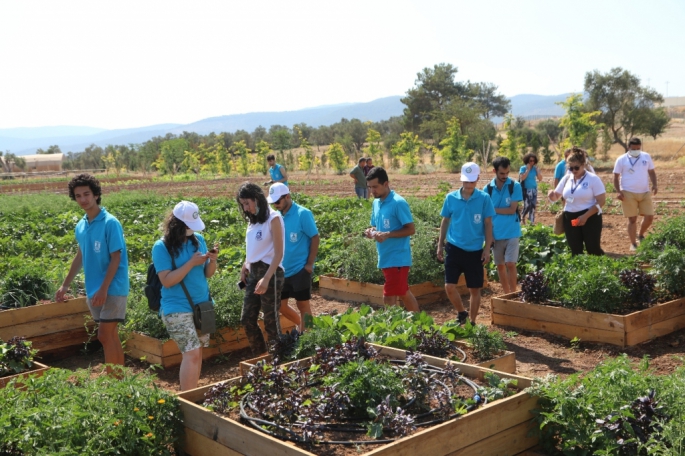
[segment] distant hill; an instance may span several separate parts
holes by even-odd
[[[315,107],[294,111],[250,113],[229,115],[209,118],[185,125],[173,124],[162,124],[138,128],[109,130],[87,127],[73,127],[69,126],[26,128],[0,129],[0,150],[13,152],[19,155],[33,154],[39,148],[45,149],[54,144],[58,145],[63,152],[77,152],[92,144],[103,147],[110,144],[138,144],[157,136],[163,136],[168,133],[179,134],[185,131],[201,134],[231,132],[241,129],[251,132],[260,125],[268,129],[272,125],[285,125],[289,127],[299,123],[305,123],[314,127],[333,124],[344,118],[350,119],[357,118],[363,121],[379,121],[401,115],[405,106],[400,102],[401,96],[391,96],[364,103],[348,103]],[[524,94],[511,97],[512,111],[515,116],[563,116],[563,109],[554,103],[566,99],[569,94],[549,96]],[[492,120],[501,123],[501,118]]]

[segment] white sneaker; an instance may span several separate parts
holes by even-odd
[[[635,244],[631,244],[630,249],[630,251],[636,251],[637,249],[637,245]]]

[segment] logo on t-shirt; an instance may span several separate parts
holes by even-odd
[[[383,219],[383,228],[386,229],[390,229],[390,220],[388,219]]]
[[[290,235],[290,241],[294,243],[297,242],[298,236],[299,235],[295,232],[291,232]]]
[[[481,214],[474,214],[473,219],[474,223],[476,224],[480,224],[481,220]]]
[[[100,253],[101,249],[101,245],[100,241],[94,241],[94,252],[96,253]]]
[[[642,164],[646,166],[647,165],[647,161],[646,160],[642,160]]]
[[[511,198],[507,197],[506,196],[505,201],[506,205],[509,206],[511,202]]]
[[[583,189],[587,189],[589,186],[589,182],[584,182],[582,185],[582,187]]]
[[[261,241],[263,237],[262,232],[261,230],[260,230],[256,232],[256,239],[257,241]]]

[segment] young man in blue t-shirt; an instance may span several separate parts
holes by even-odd
[[[483,266],[490,261],[490,248],[493,242],[492,221],[495,211],[489,195],[476,188],[480,170],[477,164],[470,162],[462,165],[461,176],[462,188],[447,194],[441,212],[442,219],[437,250],[437,259],[445,262],[445,289],[448,297],[458,312],[458,322],[464,324],[469,316],[464,307],[457,288],[458,279],[463,272],[470,295],[471,324],[475,324],[480,305],[480,290],[483,286]]]
[[[418,303],[409,288],[408,279],[409,270],[412,264],[410,241],[410,236],[416,232],[409,206],[406,200],[390,189],[387,172],[381,167],[374,167],[366,177],[369,190],[374,197],[370,222],[371,227],[365,230],[364,234],[367,238],[375,240],[378,254],[378,266],[383,272],[385,279],[383,293],[384,305],[396,305],[398,297],[402,300],[406,309],[415,312],[419,311]]]
[[[75,230],[75,236],[79,246],[67,276],[55,296],[57,302],[63,301],[71,283],[82,267],[84,271],[87,302],[94,320],[98,325],[98,340],[102,343],[106,364],[124,365],[124,355],[118,332],[118,323],[125,319],[127,297],[129,293],[128,260],[123,230],[119,221],[100,206],[101,200],[101,189],[99,181],[89,174],[80,174],[72,179],[68,185],[70,198],[75,201],[85,211],[85,215],[78,223]]]
[[[305,326],[305,314],[312,315],[310,300],[311,296],[312,275],[320,241],[318,229],[311,211],[293,202],[291,196],[289,188],[281,183],[276,183],[270,187],[267,199],[282,214],[285,230],[285,244],[283,261],[284,273],[284,284],[281,293],[281,299],[280,312],[288,319],[299,325],[299,331],[303,333]],[[290,297],[295,299],[300,315],[288,306],[288,301]]]
[[[269,172],[271,177],[271,181],[264,183],[267,185],[277,183],[282,183],[288,187],[288,178],[286,168],[282,165],[276,163],[274,154],[269,154],[267,157],[267,162],[269,166]]]
[[[493,170],[495,177],[484,189],[490,196],[494,207],[493,228],[494,246],[493,250],[494,260],[504,293],[511,293],[516,291],[517,281],[517,273],[516,266],[519,256],[519,241],[521,234],[521,230],[518,209],[519,203],[523,200],[521,184],[508,177],[510,172],[510,160],[505,157],[496,157],[493,163]]]

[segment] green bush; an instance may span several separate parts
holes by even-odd
[[[334,329],[329,327],[315,327],[309,329],[299,337],[292,359],[301,359],[313,356],[316,354],[316,347],[333,347],[342,343],[342,335]]]
[[[580,255],[573,257],[566,255],[560,255],[543,270],[547,278],[551,297],[550,301],[558,301],[565,307],[608,313],[617,312],[624,308],[629,291],[621,282],[619,278],[620,271],[634,267],[635,258],[614,259],[606,256]]]
[[[472,344],[476,358],[481,361],[489,360],[493,359],[502,353],[506,348],[502,335],[496,331],[490,331],[488,327],[482,324],[478,324],[473,328],[473,332],[469,340]]]
[[[21,381],[26,387],[22,389],[8,387],[0,390],[0,454],[114,455],[119,454],[142,455],[172,455],[172,446],[183,433],[183,422],[178,400],[175,395],[157,387],[153,382],[154,377],[146,374],[130,374],[127,370],[121,379],[103,375],[93,379],[91,370],[72,371],[60,369],[51,369],[40,376]]]
[[[328,386],[337,385],[339,389],[347,393],[350,398],[350,403],[354,408],[363,413],[370,407],[374,407],[390,394],[392,405],[397,405],[399,396],[403,395],[404,387],[401,378],[390,365],[372,360],[364,360],[360,359],[341,366],[335,371],[324,379],[324,384]]]
[[[6,275],[2,283],[0,290],[0,304],[9,307],[22,307],[34,305],[40,300],[50,299],[55,292],[53,283],[46,277],[45,272],[36,267],[27,266],[18,269],[10,270]]]
[[[655,273],[658,287],[675,297],[680,297],[685,296],[685,259],[681,248],[670,245],[662,252],[652,260],[652,268]]]
[[[685,403],[681,400],[685,392],[685,368],[681,367],[669,375],[657,375],[649,369],[647,357],[637,366],[632,366],[629,358],[624,354],[617,358],[607,360],[586,374],[574,374],[563,380],[555,376],[534,380],[532,387],[526,390],[532,395],[539,397],[538,407],[533,412],[536,424],[533,428],[540,438],[540,444],[548,455],[612,455],[616,454],[663,455],[683,454],[685,447]],[[603,419],[612,413],[615,418],[626,415],[626,408],[637,399],[648,395],[651,390],[656,391],[656,398],[670,419],[660,424],[664,427],[643,444],[638,444],[635,452],[623,452],[635,439],[622,442],[600,431],[596,420]]]
[[[670,217],[659,221],[655,226],[650,234],[640,244],[637,251],[637,257],[642,261],[649,262],[660,256],[662,252],[671,247],[685,252],[685,216],[678,216],[676,217]]]

